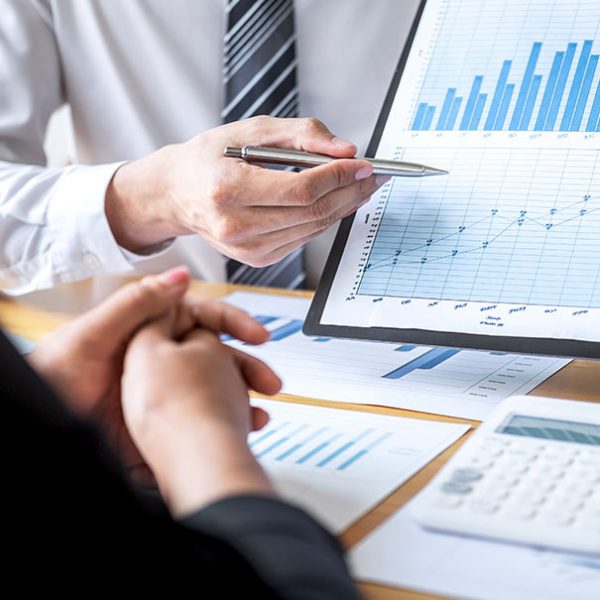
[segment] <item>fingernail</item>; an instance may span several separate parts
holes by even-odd
[[[378,188],[382,186],[386,183],[391,180],[391,176],[385,175],[376,175],[375,178],[375,184]]]
[[[338,137],[333,137],[331,141],[334,145],[343,148],[354,146],[355,145],[351,142]]]
[[[372,175],[373,167],[369,165],[370,166],[365,166],[361,168],[357,171],[355,175],[355,179],[358,181],[363,180],[371,176]]]
[[[179,286],[183,284],[188,282],[190,277],[189,271],[186,267],[180,266],[166,271],[158,275],[158,280],[162,283],[168,286]]]

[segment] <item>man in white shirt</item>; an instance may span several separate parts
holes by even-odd
[[[272,263],[317,234],[325,226],[352,212],[380,183],[365,170],[365,163],[347,161],[301,175],[269,171],[220,157],[223,146],[249,143],[295,147],[348,157],[356,150],[313,122],[260,120],[235,123],[207,132],[222,122],[223,94],[223,37],[225,29],[225,0],[126,0],[0,0],[0,288],[13,294],[24,293],[105,272],[131,274],[185,262],[196,277],[223,281],[226,255],[256,265]],[[296,39],[301,116],[316,116],[339,135],[352,140],[364,151],[414,13],[415,0],[296,0]],[[78,163],[64,168],[47,168],[42,144],[50,115],[65,102],[70,104]]]

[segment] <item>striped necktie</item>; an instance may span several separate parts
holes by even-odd
[[[224,48],[224,70],[225,104],[222,116],[225,123],[260,115],[270,115],[280,117],[298,117],[298,93],[296,75],[294,12],[293,0],[228,0],[226,8],[228,24]],[[299,248],[276,264],[262,268],[256,268],[245,265],[233,259],[227,260],[227,280],[234,283],[290,288],[301,287],[305,279],[303,250]]]

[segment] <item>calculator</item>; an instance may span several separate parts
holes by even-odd
[[[509,542],[588,553],[600,554],[600,404],[526,396],[517,396],[505,400],[475,432],[413,502],[411,513],[414,520],[427,528],[472,536],[481,536]]]

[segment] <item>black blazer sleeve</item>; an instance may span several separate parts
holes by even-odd
[[[212,599],[253,597],[268,600],[272,598],[356,598],[336,542],[306,515],[275,500],[260,497],[227,499],[194,514],[185,526],[147,508],[130,489],[113,454],[95,429],[70,414],[50,388],[37,376],[0,333],[0,398],[3,438],[3,509],[0,515],[3,545],[10,558],[4,565],[5,587],[14,582],[24,594],[32,591],[75,593],[83,597],[92,592],[118,594],[131,590],[135,594],[167,592],[169,598],[190,597]],[[310,573],[296,567],[295,561],[313,566]],[[315,555],[321,557],[320,565],[314,562]]]
[[[312,519],[303,511],[279,500],[256,496],[245,496],[226,499],[212,505],[187,518],[184,522],[187,526],[207,532],[226,540],[242,554],[259,574],[275,589],[280,597],[292,599],[335,599],[354,600],[360,597],[352,582],[343,558],[342,552],[337,540]]]

